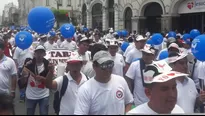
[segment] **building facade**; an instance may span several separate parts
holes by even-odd
[[[53,9],[57,9],[57,2],[59,5],[59,9],[62,10],[68,10],[68,15],[71,17],[80,17],[81,15],[79,11],[81,11],[77,8],[79,8],[79,1],[81,0],[18,0],[19,4],[19,8],[21,13],[20,18],[21,25],[25,25],[29,24],[27,22],[27,18],[29,11],[33,8],[37,6],[42,6],[47,7]],[[79,24],[81,20],[78,20],[78,22]],[[79,19],[81,18],[77,18],[75,19]]]
[[[115,30],[126,29],[130,31],[136,30],[137,32],[142,33],[147,30],[153,33],[156,32],[166,32],[172,30],[177,30],[181,31],[185,30],[189,31],[191,29],[196,28],[204,32],[205,26],[204,27],[205,21],[204,17],[205,15],[205,0],[81,0],[81,8],[82,24],[86,25],[89,28],[98,28],[101,30],[106,30],[112,26]]]
[[[5,5],[4,8],[2,16],[2,22],[5,23],[9,23],[10,17],[10,15],[11,11],[9,11],[13,8],[17,8],[18,7],[13,4],[13,3],[9,3]]]

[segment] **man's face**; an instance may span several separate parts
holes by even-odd
[[[78,73],[81,69],[83,65],[83,63],[81,62],[69,62],[71,63],[67,63],[67,67],[69,71],[76,73]]]
[[[151,64],[154,59],[155,59],[155,55],[153,54],[148,53],[144,52],[142,52],[143,54],[142,59],[143,57],[143,59],[147,64]]]
[[[177,80],[173,79],[166,82],[162,83],[156,83],[151,87],[153,88],[149,90],[151,91],[150,94],[150,101],[154,103],[154,104],[160,112],[161,113],[166,113],[164,114],[170,113],[171,113],[171,112],[174,108],[176,104],[177,100],[177,96],[176,81]]]
[[[174,64],[173,70],[176,71],[183,73],[187,73],[188,72],[188,68],[186,67],[188,67],[188,63],[186,62],[188,62],[187,57],[184,58],[178,61]]]
[[[94,69],[96,73],[96,75],[101,75],[101,77],[105,79],[110,78],[110,76],[111,76],[114,65],[114,61],[109,61],[105,62],[101,64],[99,64],[94,66]]]
[[[85,53],[87,50],[88,52],[89,46],[89,42],[81,42],[78,47],[79,47],[80,50]]]
[[[135,41],[135,46],[140,49],[143,49],[146,43],[146,40],[141,40],[143,41]]]
[[[118,51],[118,46],[109,46],[108,51],[109,49],[109,53],[113,56],[115,56]]]
[[[170,52],[168,53],[175,52],[179,53],[179,49],[172,47],[168,49],[168,52]]]
[[[36,50],[34,54],[35,54],[35,58],[38,59],[43,59],[46,54],[44,50]]]

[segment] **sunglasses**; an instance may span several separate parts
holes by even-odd
[[[102,70],[108,69],[112,69],[114,66],[114,61],[107,61],[99,65]]]

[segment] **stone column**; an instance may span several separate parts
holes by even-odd
[[[115,16],[114,19],[115,17],[114,22],[114,24],[115,28],[114,26],[115,30],[119,30],[119,12],[118,3],[119,5],[118,0],[115,0],[115,3],[113,7],[114,7],[114,12]]]
[[[136,30],[138,33],[138,29],[139,17],[132,17],[132,31]]]
[[[138,25],[138,31],[136,31],[140,34],[143,34],[145,31],[145,27],[146,29],[145,25],[146,17],[140,16],[138,17],[137,17],[139,22]]]
[[[92,28],[92,23],[91,25],[92,20],[92,16],[91,11],[90,12],[87,8],[87,28]]]
[[[168,31],[171,31],[172,29],[172,16],[170,15],[162,15],[161,20],[161,31],[164,33]]]
[[[108,8],[105,6],[103,6],[102,9],[103,14],[102,19],[102,21],[103,25],[102,23],[103,27],[103,31],[108,29],[108,23],[109,25],[108,20]]]

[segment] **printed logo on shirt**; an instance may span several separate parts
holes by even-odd
[[[119,99],[119,100],[123,98],[123,92],[121,90],[117,90],[116,95],[117,99]]]

